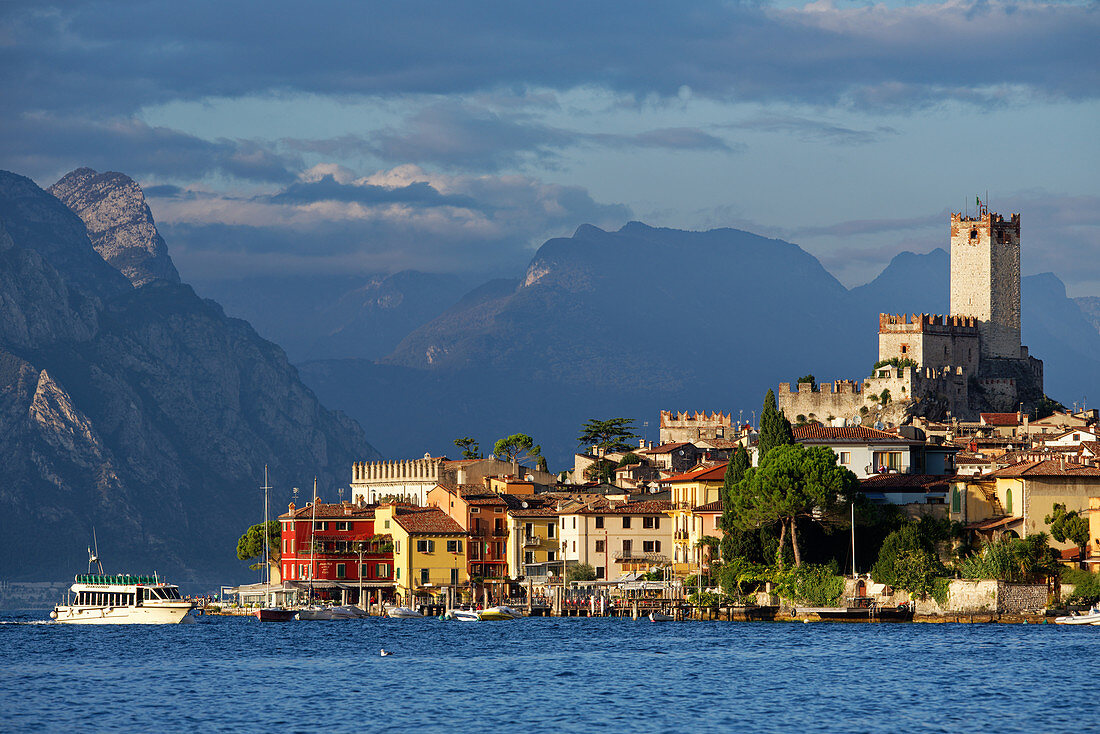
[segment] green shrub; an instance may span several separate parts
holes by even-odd
[[[1078,569],[1067,569],[1062,572],[1061,580],[1063,584],[1073,584],[1075,588],[1073,593],[1065,601],[1071,604],[1094,604],[1100,601],[1100,574]]]
[[[931,596],[942,609],[946,608],[948,601],[951,579],[944,577],[938,577],[934,580],[931,592]]]
[[[829,566],[804,565],[800,567],[786,567],[771,571],[771,579],[778,594],[784,598],[804,603],[811,606],[833,606],[839,602],[844,592],[845,578],[835,574]]]

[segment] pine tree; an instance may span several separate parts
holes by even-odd
[[[758,445],[758,458],[757,465],[761,464],[768,452],[778,446],[793,444],[793,435],[790,423],[782,412],[777,409],[776,399],[773,391],[769,389],[765,397],[760,419]]]
[[[751,464],[749,456],[745,448],[739,445],[735,449],[731,456],[724,478],[722,493],[723,510],[722,519],[723,536],[721,543],[721,556],[724,563],[730,562],[734,554],[735,539],[733,534],[736,532],[734,522],[736,495],[738,485],[744,477]]]

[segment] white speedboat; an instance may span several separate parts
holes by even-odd
[[[181,597],[177,586],[165,583],[156,576],[124,575],[79,574],[70,588],[70,594],[65,603],[55,606],[49,617],[61,623],[74,624],[168,624],[181,622],[195,604]]]
[[[480,617],[476,611],[457,609],[452,609],[449,613],[449,619],[466,622],[475,622],[480,621]]]
[[[651,622],[658,622],[675,621],[675,617],[661,612],[653,611],[648,617]]]
[[[331,606],[311,605],[298,610],[297,617],[299,621],[331,621],[337,619]]]
[[[1094,605],[1088,612],[1083,614],[1075,613],[1068,616],[1057,617],[1054,623],[1065,625],[1100,625],[1100,605]]]
[[[386,608],[386,615],[391,618],[419,618],[423,616],[418,610],[411,608],[398,606]]]

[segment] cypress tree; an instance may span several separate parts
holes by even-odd
[[[760,419],[758,445],[758,465],[762,464],[765,457],[770,450],[778,446],[793,444],[793,435],[790,423],[782,412],[778,410],[775,396],[773,391],[769,389],[765,397]]]
[[[721,556],[724,563],[730,561],[734,554],[735,539],[733,534],[737,532],[733,519],[735,511],[734,505],[737,486],[742,480],[751,463],[748,453],[743,446],[738,445],[732,453],[724,478],[722,493],[723,510],[722,521],[723,535],[721,543]]]

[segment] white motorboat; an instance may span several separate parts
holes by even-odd
[[[1083,614],[1075,613],[1067,616],[1057,617],[1054,623],[1064,625],[1096,625],[1100,626],[1100,605],[1094,605],[1088,612]]]
[[[480,621],[480,617],[476,611],[459,609],[452,609],[449,613],[448,618],[453,620],[467,622],[475,622]]]
[[[398,606],[386,608],[386,615],[391,618],[419,618],[423,616],[418,610],[411,608]]]
[[[166,583],[156,576],[92,574],[79,574],[70,588],[70,598],[55,607],[49,616],[58,622],[69,624],[169,624],[181,622],[195,604],[181,597],[177,586]]]
[[[365,610],[355,605],[342,605],[331,607],[335,619],[347,619],[364,618],[369,616]]]
[[[660,622],[675,621],[675,617],[661,612],[654,611],[647,616],[651,622]]]
[[[298,610],[297,617],[299,621],[333,621],[336,617],[332,607],[319,605],[311,605]]]

